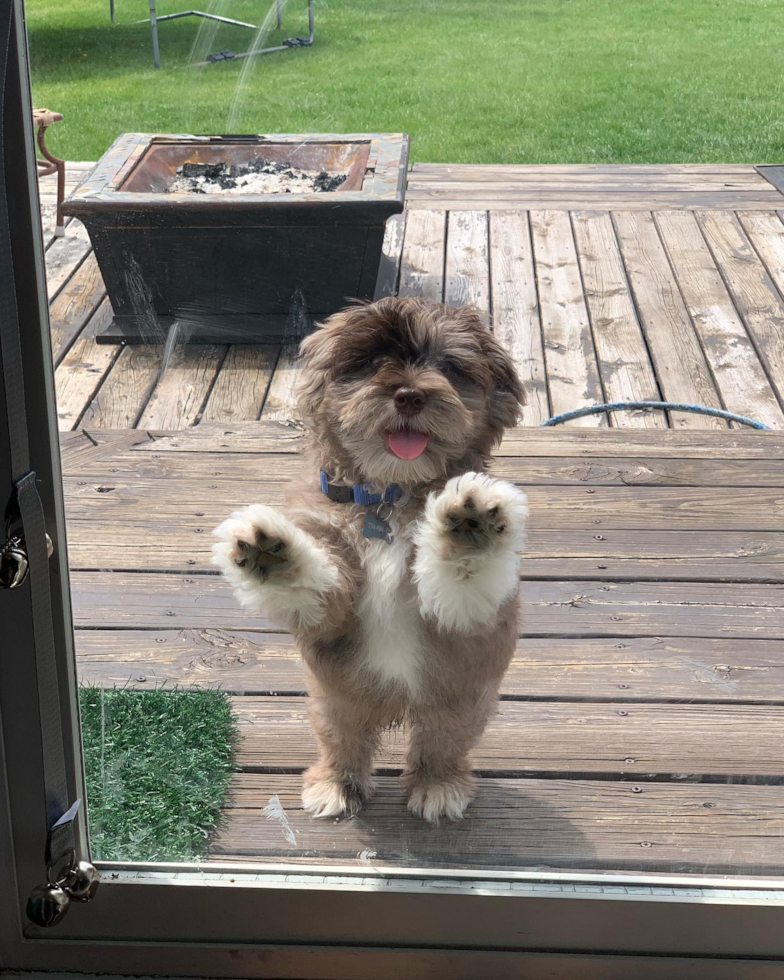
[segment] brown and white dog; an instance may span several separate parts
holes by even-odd
[[[310,716],[321,758],[304,776],[303,803],[317,817],[354,814],[373,794],[373,758],[383,729],[405,722],[411,732],[404,780],[411,810],[429,821],[461,817],[474,792],[468,753],[484,729],[516,643],[519,565],[527,513],[526,496],[512,485],[485,475],[490,453],[517,418],[524,395],[511,360],[474,311],[407,298],[353,306],[333,316],[303,342],[300,404],[309,432],[303,477],[289,494],[293,504],[285,513],[261,504],[237,512],[215,530],[214,561],[231,584],[240,603],[295,634],[306,667]]]

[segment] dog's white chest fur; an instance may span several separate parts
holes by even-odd
[[[392,544],[377,540],[369,541],[362,560],[366,575],[366,587],[359,604],[358,613],[362,629],[365,663],[366,668],[381,681],[397,683],[414,693],[419,687],[423,662],[422,621],[415,584],[412,583],[409,561],[412,543],[403,536],[396,535]]]

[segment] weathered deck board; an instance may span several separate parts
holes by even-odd
[[[558,211],[535,211],[530,214],[533,245],[539,290],[540,313],[544,343],[544,355],[552,412],[557,414],[605,401],[599,375],[569,215]],[[591,415],[567,423],[572,426],[593,428],[607,424],[606,415]]]
[[[635,637],[619,642],[617,638],[583,638],[578,645],[570,638],[525,638],[519,641],[516,655],[501,685],[501,696],[507,699],[572,701],[741,702],[784,704],[784,640],[746,640],[742,645],[728,639]],[[305,695],[303,670],[292,636],[243,630],[177,629],[164,630],[85,630],[78,633],[77,664],[82,683],[111,687],[129,685],[141,689],[180,685],[218,688],[230,693],[265,695]]]
[[[606,446],[607,455],[577,456],[542,456],[538,454],[522,457],[511,454],[498,455],[491,463],[491,472],[522,486],[600,486],[725,487],[733,489],[744,487],[784,487],[784,460],[779,458],[757,459],[753,468],[748,468],[745,458],[716,458],[708,466],[697,456],[613,455],[613,446]],[[123,449],[112,444],[111,449],[96,449],[94,457],[66,459],[64,463],[66,476],[99,480],[105,478],[110,465],[114,481],[135,486],[153,481],[183,481],[206,478],[214,483],[251,484],[289,481],[302,468],[297,454],[285,451],[265,453],[263,473],[248,463],[246,452],[233,452],[231,447],[177,452],[163,447],[170,440],[154,438]],[[206,427],[202,426],[198,434],[206,436]],[[111,452],[111,463],[106,462]]]
[[[488,194],[529,196],[533,193],[559,193],[574,197],[584,193],[592,194],[611,193],[634,196],[642,193],[674,195],[690,192],[707,193],[714,191],[720,194],[738,191],[752,193],[762,189],[767,196],[772,193],[770,186],[766,187],[755,174],[671,174],[661,175],[647,174],[639,176],[623,174],[577,174],[565,175],[500,174],[490,172],[489,176],[461,177],[457,182],[453,177],[436,174],[426,174],[413,169],[408,178],[408,193],[418,196],[431,192],[452,192],[461,195]]]
[[[725,488],[638,486],[625,487],[611,486],[526,486],[533,530],[576,531],[599,533],[617,530],[695,530],[722,533],[728,531],[779,531],[784,529],[784,488],[738,487],[730,496]],[[119,521],[138,519],[174,521],[182,527],[219,523],[227,508],[223,497],[204,500],[206,485],[188,480],[146,481],[142,478],[124,483],[114,473],[104,478],[114,486],[114,492],[105,500],[88,486],[70,488],[65,492],[72,520],[91,520],[97,510],[107,518]],[[285,478],[265,479],[265,466],[261,465],[248,481],[236,484],[233,501],[238,507],[252,503],[262,494],[277,505],[285,502],[288,484]],[[732,498],[732,509],[727,506],[728,496]]]
[[[572,216],[573,228],[587,306],[591,322],[592,335],[604,391],[608,401],[658,400],[660,395],[644,339],[638,322],[610,215],[605,212],[575,212]],[[611,414],[613,425],[658,428],[667,428],[667,418],[661,413],[624,412]]]
[[[599,536],[593,531],[533,530],[529,532],[527,557],[521,562],[521,575],[525,578],[582,581],[640,581],[781,582],[784,578],[784,533],[761,531],[750,532],[604,530]],[[69,496],[68,515],[78,534],[69,547],[73,569],[137,570],[190,572],[210,569],[212,539],[203,525],[172,525],[171,520],[155,521],[144,516],[125,520],[116,516],[100,519],[97,503],[85,518],[77,518]],[[285,491],[273,495],[266,486],[244,496],[246,502],[262,500],[285,504]],[[95,482],[84,493],[117,493],[116,480]],[[140,510],[154,507],[155,493],[148,488],[138,497]],[[231,484],[209,483],[212,492],[232,493]]]
[[[446,234],[446,212],[434,210],[409,210],[406,217],[406,233],[402,248],[398,296],[420,296],[431,301],[442,302],[444,295],[444,277]]]
[[[784,459],[784,432],[753,433],[744,430],[729,432],[725,429],[718,440],[713,433],[673,429],[663,430],[653,439],[636,429],[583,429],[572,427],[559,429],[521,428],[509,430],[494,455],[498,457],[518,456],[531,457],[629,457],[713,459]],[[138,451],[160,453],[229,451],[235,453],[295,453],[302,438],[301,429],[274,422],[240,422],[229,425],[202,425],[198,432],[185,430],[175,433],[162,433],[153,441],[140,443]]]
[[[93,398],[103,379],[120,353],[120,347],[96,344],[95,335],[111,320],[112,312],[108,299],[103,299],[83,330],[68,350],[55,372],[58,423],[61,429],[73,428],[79,421]]]
[[[55,240],[46,252],[46,263],[47,289],[50,300],[56,296],[59,291],[86,257],[91,249],[89,237],[85,226],[75,218],[67,227],[65,236]]]
[[[779,584],[700,582],[615,582],[598,580],[556,581],[544,579],[527,581],[519,602],[522,636],[677,636],[688,637],[715,636],[742,639],[784,639],[784,591]],[[251,628],[275,632],[267,618],[239,609],[226,583],[216,575],[138,572],[73,571],[72,578],[74,620],[79,628],[100,628],[111,622],[119,628],[163,629],[174,626],[187,629],[218,628],[222,629]],[[160,534],[165,534],[166,523],[159,524]],[[155,540],[154,527],[150,527],[150,539]]]
[[[487,213],[482,210],[452,210],[448,218],[447,229],[444,292],[444,303],[453,306],[472,305],[489,318],[490,302],[488,224]]]
[[[525,174],[558,173],[571,177],[577,174],[602,174],[606,173],[625,174],[702,174],[717,175],[726,174],[735,175],[744,173],[752,175],[757,171],[754,165],[745,163],[722,163],[632,164],[571,163],[567,164],[505,164],[499,165],[414,162],[411,170],[416,173],[448,173],[456,179],[467,174],[478,174],[483,180],[488,175],[506,173]]]
[[[282,423],[287,424],[300,419],[297,403],[296,392],[297,380],[300,366],[296,348],[290,347],[284,347],[280,352],[262,409],[261,418],[265,421]]]
[[[231,788],[232,800],[225,824],[213,841],[213,855],[222,859],[289,861],[324,860],[371,869],[386,866],[430,867],[493,866],[498,868],[541,867],[571,869],[585,866],[589,854],[592,869],[680,871],[698,870],[703,873],[756,874],[778,870],[776,855],[784,790],[779,787],[690,786],[655,783],[636,784],[592,780],[480,779],[477,797],[463,820],[432,829],[408,816],[402,791],[396,779],[382,776],[373,804],[357,818],[346,822],[315,821],[302,811],[297,776],[244,773],[235,776]],[[277,797],[288,821],[289,841],[279,820],[267,818],[262,809]]]
[[[698,217],[698,222],[705,235],[716,262],[755,346],[769,378],[773,379],[779,412],[777,418],[772,410],[767,416],[776,420],[768,424],[782,425],[781,405],[784,401],[784,389],[780,379],[784,379],[784,309],[781,296],[747,237],[736,216],[712,211]]]
[[[59,363],[67,349],[78,336],[106,294],[102,278],[93,254],[90,254],[81,264],[55,298],[50,307],[50,319],[52,354],[55,364]]]
[[[763,262],[769,275],[782,295],[784,295],[784,221],[774,212],[756,212],[752,214],[740,213],[738,217],[751,243]]]
[[[227,352],[226,345],[193,345],[176,349],[170,363],[155,387],[139,419],[140,427],[167,429],[184,428],[196,422],[209,395]]]
[[[272,376],[278,351],[265,346],[245,345],[232,345],[221,367],[202,414],[203,421],[222,423],[257,418],[260,413]]]
[[[781,757],[784,747],[784,706],[715,704],[686,704],[531,702],[499,701],[498,709],[472,755],[474,769],[496,775],[519,773],[611,773],[626,776],[684,779],[697,774],[709,776],[762,777],[780,781]],[[316,760],[316,746],[307,721],[307,703],[305,698],[283,696],[261,698],[250,695],[231,699],[241,738],[237,752],[237,763],[245,768],[302,769]],[[405,762],[405,731],[396,729],[385,734],[376,765],[382,769],[400,769]],[[766,731],[765,752],[760,750],[760,733]]]
[[[520,420],[522,425],[538,426],[550,416],[538,298],[529,220],[526,212],[495,212],[490,215],[492,322],[495,336],[510,352],[525,390],[526,400]]]
[[[430,207],[452,211],[467,211],[480,208],[487,211],[516,209],[527,210],[541,209],[570,211],[581,210],[620,210],[639,211],[651,208],[664,211],[733,210],[769,210],[782,204],[782,196],[776,192],[756,192],[752,194],[741,192],[718,193],[714,191],[678,193],[651,193],[643,189],[633,195],[613,189],[596,193],[575,191],[567,195],[563,191],[545,192],[534,190],[528,194],[494,194],[485,191],[472,195],[462,192],[449,191],[438,194],[434,192],[413,196],[408,205],[420,208]]]
[[[660,214],[657,220],[685,301],[693,320],[724,402],[729,410],[755,417],[769,425],[781,426],[784,417],[758,356],[717,267],[715,249],[713,255],[700,230],[700,224],[692,214]]]
[[[501,209],[622,210],[666,209],[670,210],[729,209],[755,210],[782,206],[781,193],[751,165],[536,165],[463,165],[415,163],[409,177],[407,201],[409,208],[438,207],[446,209],[467,209],[480,206],[489,210]]]
[[[671,402],[720,406],[720,401],[716,387],[658,233],[653,215],[646,212],[636,214],[620,212],[614,214],[614,221],[632,293],[663,397]],[[726,424],[717,419],[691,413],[669,413],[672,426],[687,429],[726,429]]]
[[[150,397],[160,374],[162,351],[159,345],[131,345],[122,348],[117,358],[85,412],[81,422],[84,427],[114,429],[134,427]]]
[[[60,449],[63,472],[68,473],[68,467],[80,468],[89,465],[91,461],[100,460],[102,468],[106,467],[105,459],[113,452],[120,451],[150,440],[150,435],[142,430],[92,430],[96,434],[80,429],[75,431],[60,432]]]

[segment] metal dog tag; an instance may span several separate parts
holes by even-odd
[[[390,525],[384,520],[373,514],[365,513],[364,522],[362,531],[363,535],[366,539],[382,539],[389,545],[394,541],[394,537],[391,531]]]

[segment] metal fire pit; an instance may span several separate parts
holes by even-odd
[[[387,218],[403,210],[409,142],[405,134],[218,136],[126,134],[118,139],[64,204],[63,213],[77,217],[86,225],[115,315],[97,339],[102,342],[149,342],[158,332],[162,337],[175,322],[187,328],[192,339],[202,342],[247,342],[284,340],[293,303],[303,303],[309,316],[320,319],[342,307],[347,298],[372,298]],[[339,189],[324,192],[252,194],[167,193],[179,167],[186,163],[247,163],[258,157],[303,169],[349,174]]]

